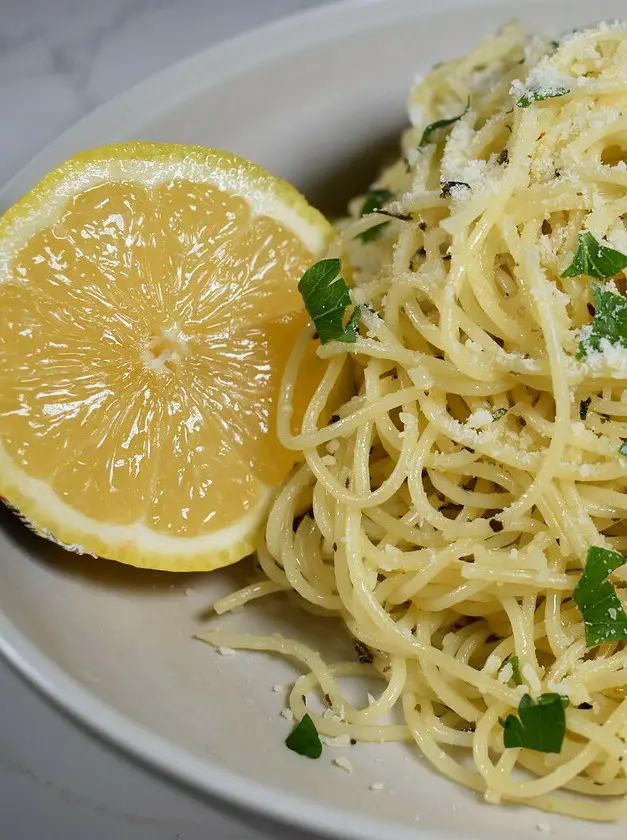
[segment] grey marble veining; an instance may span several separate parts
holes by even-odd
[[[5,182],[40,149],[94,107],[168,65],[217,41],[287,14],[321,4],[323,0],[0,0],[0,184]]]

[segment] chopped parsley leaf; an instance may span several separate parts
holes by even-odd
[[[592,290],[595,306],[595,316],[591,328],[584,328],[590,331],[581,339],[577,356],[580,359],[585,359],[590,351],[602,351],[602,342],[606,341],[610,344],[627,347],[627,298],[604,288],[599,284],[594,284]]]
[[[598,279],[607,279],[614,276],[627,266],[627,255],[597,240],[591,232],[579,233],[578,245],[572,264],[561,274],[562,278],[576,277],[586,275]]]
[[[363,216],[374,212],[382,208],[383,206],[394,198],[394,194],[390,190],[383,188],[372,188],[367,191],[365,199],[361,209],[361,216]]]
[[[523,684],[523,681],[520,669],[519,660],[519,656],[514,656],[508,661],[512,666],[512,679],[517,687]]]
[[[535,102],[541,101],[566,95],[571,92],[569,88],[561,86],[547,88],[533,87],[524,92],[517,102],[517,106],[521,108],[526,108]]]
[[[462,113],[454,117],[441,119],[428,124],[423,131],[419,144],[419,148],[422,148],[434,141],[432,139],[432,135],[437,131],[453,124],[461,119],[470,109],[470,97],[468,97],[466,107]]]
[[[583,573],[573,593],[573,598],[584,618],[586,643],[589,648],[603,643],[627,640],[627,614],[613,584],[607,579],[610,574],[625,563],[627,559],[618,552],[600,547],[592,547],[588,549],[586,563]]]
[[[342,267],[340,259],[326,259],[316,263],[303,274],[298,286],[307,310],[315,325],[322,343],[337,341],[348,343],[356,343],[360,314],[360,306],[355,307],[346,325],[343,324],[346,311],[351,304],[349,289],[341,274]]]
[[[394,198],[394,194],[390,191],[384,188],[372,188],[368,190],[359,215],[364,216],[373,213],[381,209],[387,203]],[[358,234],[357,238],[364,242],[369,242],[377,238],[383,230],[390,223],[386,222],[382,222]]]
[[[508,665],[511,665],[512,671],[511,679],[516,686],[523,685],[523,680],[521,675],[518,656],[513,656],[506,659],[503,663],[499,669],[499,672]]]
[[[556,693],[541,694],[536,701],[527,693],[519,701],[518,716],[510,715],[500,722],[504,729],[504,747],[509,748],[525,748],[546,753],[561,753],[566,728],[565,709],[569,702],[567,698]]]
[[[491,411],[493,421],[497,421],[503,418],[507,414],[508,408],[499,408]]]
[[[322,751],[322,744],[319,735],[313,722],[309,714],[305,714],[301,720],[286,739],[285,744],[291,750],[301,755],[314,759],[320,758]]]

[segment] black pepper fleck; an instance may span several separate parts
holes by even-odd
[[[368,646],[364,643],[357,639],[353,639],[353,645],[355,650],[357,654],[358,659],[361,664],[371,664],[373,661],[373,655]]]
[[[470,189],[470,185],[466,182],[450,180],[442,183],[441,188],[440,197],[445,198],[450,196],[453,188],[458,187],[462,187]]]
[[[587,417],[589,408],[592,400],[591,396],[585,400],[580,401],[579,408],[579,414],[580,420],[585,421]]]

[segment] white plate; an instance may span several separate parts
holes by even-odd
[[[396,840],[413,837],[497,840],[529,837],[542,822],[570,840],[589,840],[591,826],[517,807],[489,807],[467,791],[440,777],[408,746],[349,747],[355,772],[350,775],[331,765],[331,758],[349,751],[328,749],[321,761],[306,761],[282,746],[289,724],[279,715],[285,695],[271,691],[274,684],[289,684],[295,673],[288,664],[258,655],[223,657],[190,639],[216,595],[228,591],[245,568],[207,576],[172,576],[137,571],[64,553],[31,535],[7,513],[1,516],[0,647],[9,660],[52,698],[93,729],[167,773],[200,789],[288,822],[344,837]],[[508,18],[519,14],[536,28],[558,33],[600,18],[617,18],[625,9],[623,0],[477,4],[454,0],[440,0],[437,16],[416,0],[361,1],[327,7],[289,19],[204,52],[158,75],[96,111],[43,152],[3,190],[0,201],[4,208],[73,151],[127,138],[197,143],[230,149],[260,162],[295,183],[326,211],[334,209],[375,170],[381,150],[404,124],[404,100],[413,77],[437,61],[463,53]],[[229,624],[262,626],[306,639],[317,636],[319,627],[310,621],[301,626],[276,603],[260,611],[236,616]],[[617,826],[593,827],[595,839],[609,840],[623,833]],[[367,790],[372,781],[383,781],[383,792]],[[336,634],[327,622],[321,626],[329,639]]]

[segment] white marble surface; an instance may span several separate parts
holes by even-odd
[[[322,4],[323,0],[0,0],[0,184],[4,182],[40,149],[78,119],[97,105],[168,65],[214,42],[284,15]]]
[[[0,0],[0,184],[6,181],[41,148],[95,106],[165,66],[213,42],[291,12],[320,4],[324,0]],[[131,764],[77,728],[37,696],[0,661],[0,834],[4,840],[201,840],[305,840],[304,835],[260,822],[258,818],[223,813],[216,805],[193,797]]]

